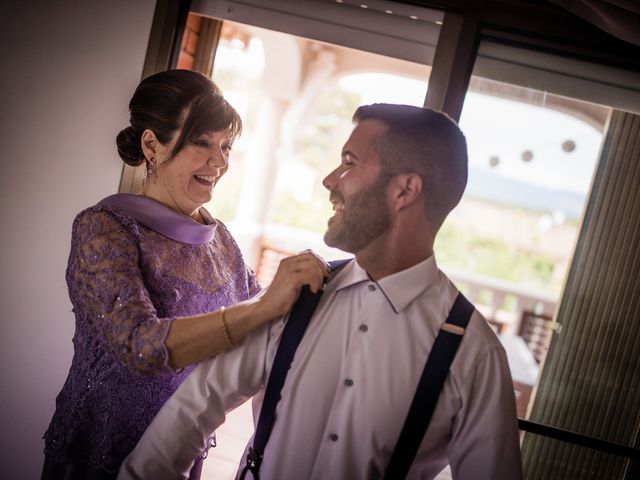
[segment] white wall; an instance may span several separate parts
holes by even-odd
[[[126,125],[128,100],[140,78],[156,0],[57,0],[31,0],[4,5],[0,21],[0,224],[0,362],[2,374],[0,381],[0,477],[8,479],[39,479],[43,456],[43,434],[53,413],[55,398],[63,383],[71,361],[74,324],[64,278],[73,218],[80,210],[117,191],[122,165],[115,149],[115,134]]]

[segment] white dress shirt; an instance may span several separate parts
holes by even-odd
[[[276,410],[276,418],[260,471],[261,480],[360,480],[381,478],[400,434],[426,360],[441,325],[446,318],[459,291],[437,267],[433,256],[417,265],[374,282],[354,260],[348,264],[330,281],[295,355]],[[482,316],[474,311],[438,401],[432,420],[409,472],[409,479],[432,479],[449,463],[455,480],[519,480],[522,476],[514,394],[504,349]],[[198,366],[163,407],[121,469],[118,479],[186,479],[193,460],[202,450],[208,435],[224,421],[226,412],[260,391],[253,402],[256,423],[262,402],[262,386],[266,384],[284,325],[284,319],[253,332],[242,345]]]

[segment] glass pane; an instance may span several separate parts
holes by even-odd
[[[234,146],[231,168],[216,188],[213,201],[208,207],[216,217],[226,222],[238,240],[249,264],[255,268],[263,284],[268,284],[279,257],[311,247],[328,258],[345,257],[344,253],[325,247],[322,238],[331,210],[327,192],[320,182],[339,162],[341,148],[352,128],[351,116],[359,105],[377,102],[387,102],[423,105],[430,71],[428,66],[263,29],[225,21],[215,59],[213,79],[243,118],[245,130]]]
[[[213,79],[240,114],[244,122],[243,133],[234,146],[229,170],[216,187],[213,201],[206,207],[230,228],[244,253],[246,261],[255,269],[262,284],[269,284],[281,256],[311,247],[328,259],[347,257],[345,253],[328,248],[322,240],[327,220],[332,214],[327,191],[320,182],[339,163],[341,150],[352,129],[352,116],[359,105],[378,102],[405,103],[420,106],[424,103],[430,70],[428,66],[232,22],[225,21],[215,59]],[[251,408],[248,402],[228,414],[226,422],[217,430],[218,446],[211,451],[203,469],[203,478],[233,479],[245,445],[254,429]]]
[[[525,417],[553,329],[552,320],[578,235],[580,221],[603,139],[603,131],[610,112],[609,108],[518,86],[473,76],[459,123],[467,138],[469,153],[469,181],[464,197],[442,228],[435,247],[441,266],[480,309],[499,334],[508,355],[517,397],[519,416]]]

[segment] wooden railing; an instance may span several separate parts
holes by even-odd
[[[493,326],[497,329],[498,333],[509,333],[518,334],[520,330],[520,324],[525,312],[532,313],[547,318],[552,318],[555,311],[557,299],[551,295],[532,291],[503,281],[475,274],[445,269],[445,273],[478,309]]]

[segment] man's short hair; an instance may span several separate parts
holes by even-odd
[[[440,227],[447,215],[459,202],[466,186],[468,165],[467,149],[465,137],[455,122],[444,113],[425,108],[406,105],[384,104],[375,104],[358,107],[353,117],[354,124],[370,119],[381,121],[387,126],[387,132],[376,141],[375,148],[382,161],[383,169],[392,174],[415,173],[421,175],[427,216],[436,229]]]

